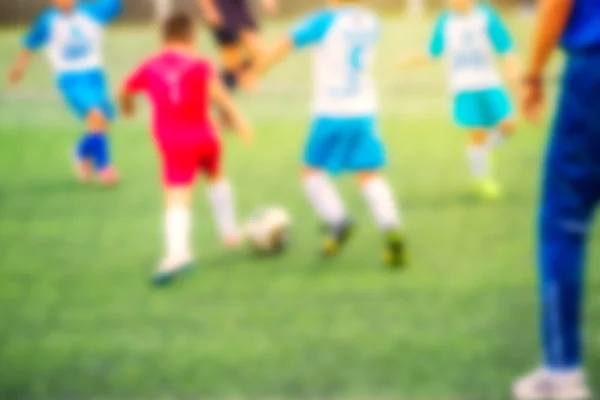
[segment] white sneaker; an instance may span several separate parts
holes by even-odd
[[[570,371],[552,371],[545,368],[539,368],[530,374],[522,378],[515,383],[513,387],[513,396],[518,400],[584,400],[591,399],[591,392],[587,385],[585,375],[582,369],[578,369]]]

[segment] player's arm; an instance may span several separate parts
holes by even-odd
[[[46,45],[46,44],[49,39],[49,22],[47,14],[42,14],[34,23],[25,36],[22,43],[23,47],[17,56],[10,69],[8,77],[9,84],[15,84],[19,83],[29,66],[35,52]]]
[[[543,86],[542,77],[543,71],[565,28],[572,9],[574,0],[541,0],[540,2],[538,14],[534,29],[532,46],[526,69],[526,73],[521,104],[522,110],[526,118],[535,121],[539,116],[543,103]]]
[[[504,64],[505,74],[511,87],[517,91],[520,89],[520,82],[522,75],[521,61],[517,53],[511,36],[507,28],[497,13],[491,8],[491,7],[488,8],[489,24],[489,36],[496,53],[500,55]]]
[[[271,47],[266,49],[260,59],[256,63],[253,71],[255,75],[261,76],[265,74],[277,64],[283,61],[291,53],[294,48],[293,40],[286,35]]]
[[[447,17],[444,13],[437,20],[434,27],[433,34],[430,40],[428,51],[409,54],[401,57],[397,62],[398,67],[403,69],[421,66],[428,64],[442,56],[444,52],[445,43],[444,42],[444,28]]]
[[[251,90],[256,82],[257,78],[263,75],[275,65],[284,60],[293,50],[308,47],[321,41],[328,31],[333,22],[335,17],[333,13],[329,11],[321,11],[310,16],[302,21],[288,34],[284,36],[276,43],[271,47],[266,49],[263,54],[257,61],[252,71],[246,75],[242,84],[247,90]]]
[[[262,0],[262,8],[268,13],[272,15],[276,14],[279,10],[279,4],[278,0]]]
[[[14,85],[18,84],[21,80],[25,72],[30,64],[33,57],[34,52],[26,48],[21,50],[14,61],[12,66],[9,71],[8,78],[8,82],[10,85]]]
[[[215,0],[198,0],[198,5],[200,9],[201,13],[209,25],[213,27],[219,27],[222,23],[222,17],[220,12],[215,3]]]
[[[129,117],[134,116],[136,112],[135,101],[136,93],[123,90],[119,97],[119,107],[122,113],[125,117]]]
[[[253,137],[253,132],[250,124],[246,118],[235,104],[229,93],[221,81],[219,77],[213,77],[210,82],[210,93],[211,101],[225,113],[231,121],[233,128],[244,142],[250,142]]]
[[[123,9],[123,0],[96,0],[86,5],[91,15],[99,22],[103,24],[107,24],[113,21],[119,16]]]
[[[574,0],[541,0],[540,2],[537,20],[534,28],[532,49],[530,55],[527,66],[527,72],[529,76],[539,78],[550,57],[551,54],[556,47],[565,28],[573,6]]]
[[[397,66],[402,69],[406,69],[410,68],[419,67],[431,63],[435,59],[428,54],[424,52],[415,53],[404,55],[399,58],[397,62]]]
[[[130,117],[134,115],[136,111],[135,101],[136,95],[145,89],[146,85],[146,69],[144,65],[142,65],[128,77],[122,87],[119,97],[119,107],[123,116]]]

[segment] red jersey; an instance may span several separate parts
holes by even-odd
[[[220,142],[210,118],[210,81],[212,77],[212,67],[208,61],[176,51],[164,51],[143,63],[126,81],[124,89],[127,93],[144,92],[150,100],[153,110],[153,128],[157,145],[163,165],[163,178],[166,185],[192,184],[199,170],[213,177],[219,174],[220,168],[221,151]]]
[[[210,117],[210,103],[209,86],[212,75],[212,66],[208,61],[185,53],[167,50],[143,62],[126,81],[124,90],[129,93],[144,92],[150,100],[153,110],[153,130],[159,143],[170,142],[174,140],[194,140],[201,139],[193,136],[214,136],[215,132]]]

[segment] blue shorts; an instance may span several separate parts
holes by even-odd
[[[509,96],[505,89],[499,87],[495,88],[476,91],[468,91],[455,94],[454,99],[454,120],[460,126],[466,128],[494,128],[502,121],[512,116],[513,112],[513,108]]]
[[[96,69],[95,70],[65,73],[59,76],[57,81],[58,87],[65,101],[71,109],[79,118],[84,119],[92,110],[97,109],[102,112],[105,117],[110,120],[114,118],[116,113],[111,99],[106,77],[103,71]]]
[[[380,169],[385,165],[386,161],[384,146],[379,134],[376,120],[373,116],[365,117],[354,117],[342,118],[317,116],[313,121],[310,134],[304,151],[304,161],[307,166],[325,170],[333,174]]]

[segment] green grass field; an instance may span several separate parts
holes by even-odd
[[[535,365],[538,356],[534,224],[540,165],[547,127],[522,124],[516,137],[499,151],[496,165],[507,194],[503,201],[489,205],[466,199],[467,176],[464,158],[465,136],[449,122],[449,107],[441,65],[399,74],[392,65],[396,54],[417,49],[427,41],[429,21],[387,20],[377,73],[382,92],[382,125],[390,156],[388,174],[401,200],[410,235],[412,267],[404,273],[392,273],[379,265],[380,237],[351,178],[341,179],[341,187],[360,229],[345,253],[336,262],[322,263],[316,255],[319,238],[315,218],[303,196],[298,181],[299,156],[308,123],[309,79],[308,54],[298,55],[274,72],[255,96],[242,95],[239,100],[255,124],[258,138],[249,150],[232,138],[226,138],[228,174],[236,187],[241,215],[247,215],[257,206],[270,203],[283,204],[294,216],[294,246],[281,258],[256,260],[244,252],[229,255],[220,250],[202,188],[198,190],[195,212],[195,242],[200,266],[191,277],[166,290],[150,287],[149,277],[161,253],[161,198],[157,160],[147,134],[146,113],[132,121],[118,120],[113,131],[115,158],[125,180],[118,189],[77,186],[71,175],[70,150],[80,128],[53,90],[51,75],[41,57],[19,89],[1,90],[0,107],[0,399],[166,399],[340,399],[481,400],[507,399],[511,380]],[[116,28],[108,35],[107,57],[115,87],[137,60],[151,52],[156,41],[151,28]],[[588,276],[587,326],[588,361],[595,389],[599,391],[600,352],[600,300],[593,291],[600,285],[600,271],[591,267]],[[0,35],[0,71],[5,72],[19,45],[20,30],[1,30]],[[509,20],[523,49],[527,41],[529,21]],[[591,243],[590,266],[600,265],[599,224]],[[269,26],[270,39],[285,27],[281,24]]]

